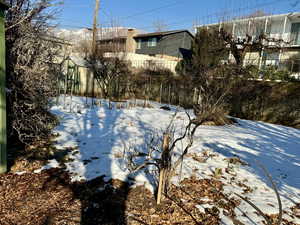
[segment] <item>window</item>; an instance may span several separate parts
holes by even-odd
[[[155,37],[151,38],[149,38],[148,41],[147,46],[150,47],[155,47],[157,44],[157,38]]]
[[[270,65],[274,66],[278,66],[279,64],[279,52],[264,52],[263,59],[263,64],[266,66],[270,66]]]
[[[292,44],[295,45],[300,45],[300,23],[293,23],[291,29],[291,34]]]
[[[142,44],[142,40],[140,39],[138,39],[137,44],[137,49],[141,49]]]
[[[238,37],[239,38],[245,38],[247,33],[248,26],[248,22],[238,22],[240,23],[236,23],[234,30],[234,36]]]

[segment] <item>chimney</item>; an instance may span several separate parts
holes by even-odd
[[[137,30],[135,29],[128,29],[126,41],[126,52],[133,53],[135,53],[136,47],[136,40],[135,42],[134,37],[137,33]]]

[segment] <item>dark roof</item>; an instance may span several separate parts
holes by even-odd
[[[1,9],[7,10],[9,7],[10,9],[10,5],[5,2],[2,0],[0,0],[0,5]]]
[[[134,36],[134,38],[148,37],[157,36],[164,36],[177,33],[186,32],[191,36],[193,37],[195,36],[191,34],[190,31],[186,30],[173,30],[171,31],[155,32],[151,33],[139,34]]]

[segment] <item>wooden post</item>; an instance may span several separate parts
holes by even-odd
[[[56,105],[60,104],[59,103],[60,93],[61,92],[60,88],[60,84],[61,78],[60,80],[61,70],[61,65],[59,66],[60,68],[59,73],[57,77],[57,92]]]
[[[163,84],[161,82],[160,89],[160,105],[162,102],[162,96]]]
[[[96,53],[96,44],[97,32],[98,16],[99,10],[100,0],[96,0],[94,12],[93,25],[93,30],[92,49],[92,53],[94,57]]]
[[[168,98],[169,96],[168,102],[169,100],[169,106],[171,103],[171,85],[169,85],[168,96],[169,94]]]
[[[144,88],[144,103],[143,107],[146,108],[147,98],[147,84],[145,84],[143,90]]]
[[[1,1],[0,2],[0,174],[7,172],[7,134],[6,113],[6,87],[5,83],[6,79],[6,74],[5,67],[6,69],[5,54],[5,21],[4,11],[9,7]]]
[[[70,98],[70,112],[72,112],[72,102],[73,94],[74,82],[75,78],[74,74],[75,70],[74,72],[75,64],[73,69],[72,67],[71,79],[71,83]]]
[[[170,141],[170,135],[167,133],[165,133],[163,137],[162,153],[161,160],[160,172],[159,176],[159,180],[157,196],[157,204],[161,204],[162,194],[165,190],[166,180],[167,171],[169,167],[170,161],[169,147]]]
[[[97,32],[98,17],[99,9],[100,0],[96,0],[94,12],[93,25],[93,29],[92,46],[92,54],[93,60],[96,60],[96,53],[97,47],[96,49]],[[94,104],[95,92],[95,73],[93,73],[92,88],[92,108]],[[94,61],[93,63],[95,63]]]
[[[193,102],[194,105],[197,101],[197,88],[194,88]]]
[[[64,82],[65,87],[63,88],[65,88],[64,93],[64,105],[63,107],[65,110],[66,106],[66,98],[68,87],[68,77],[69,73],[68,75],[69,71],[69,60],[70,60],[68,57],[67,68],[67,73],[65,75],[65,84]]]

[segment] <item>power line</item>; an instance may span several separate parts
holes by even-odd
[[[213,18],[217,22],[218,19],[222,19],[220,17],[224,16],[224,12],[226,15],[226,13],[232,18],[236,17],[238,13],[240,16],[242,12],[246,12],[248,10],[260,9],[260,8],[272,5],[283,2],[286,2],[286,0],[274,0],[269,2],[257,4],[253,7],[247,7],[241,8],[231,9],[227,11],[220,11],[206,15],[199,17],[196,18],[197,21],[198,19],[198,22],[208,20]],[[185,24],[194,22],[195,18],[192,18],[194,19],[189,18],[191,19],[186,19],[172,22],[165,24],[168,26],[184,25]],[[139,27],[135,27],[142,30],[147,29],[154,28],[153,24],[148,26]],[[143,13],[149,12],[154,10],[158,10],[167,6],[169,6],[172,4],[168,4],[168,5],[145,11]],[[67,26],[77,28],[75,27],[82,28],[87,28],[82,26],[77,26],[62,24],[63,26]],[[107,23],[102,23],[102,25],[111,25],[111,21],[110,23],[105,22]],[[136,14],[132,15],[126,18],[133,17],[137,14]],[[293,0],[287,0],[290,2]],[[141,13],[137,13],[142,15],[142,12]],[[180,1],[176,1],[177,3]]]
[[[140,16],[158,11],[162,9],[171,7],[175,5],[177,5],[184,1],[185,0],[177,0],[177,1],[164,5],[160,7],[158,7],[143,11],[138,13],[123,17],[122,17],[117,20],[126,20],[130,19],[134,17]],[[100,24],[104,25],[108,25],[112,23],[111,22],[105,21],[104,22]],[[88,4],[81,4],[81,6],[88,6]],[[106,16],[107,15],[109,18],[109,15],[102,10]]]
[[[164,5],[160,7],[154,8],[133,14],[128,16],[123,16],[125,17],[118,18],[118,20],[126,20],[131,19],[135,17],[144,15],[155,12],[156,11],[158,11],[162,9],[171,7],[175,5],[180,4],[180,2],[182,2],[185,0],[178,0],[169,4]],[[101,24],[105,25],[109,24],[111,23],[106,21]]]
[[[121,18],[121,19],[125,19],[124,20],[138,16],[139,16],[151,13],[157,11],[161,10],[162,9],[172,7],[172,6],[180,4],[180,2],[182,2],[185,0],[178,0],[172,3],[167,4],[163,6],[151,9],[141,12],[131,15]]]
[[[244,11],[258,9],[262,7],[263,7],[279,3],[279,2],[283,2],[286,0],[276,0],[265,3],[257,4],[256,6],[252,7],[239,8],[231,10],[227,13],[232,17],[235,17],[236,15],[232,14],[238,12],[240,15],[242,11]],[[221,19],[217,17],[219,17],[225,12],[219,11],[214,13],[213,13],[203,16],[197,18],[198,21],[201,21],[206,19],[215,17],[217,19]],[[178,21],[167,24],[167,26],[171,26],[185,24],[192,22],[194,22],[190,19],[186,19],[184,20]],[[152,28],[155,26],[147,26],[143,27],[136,27],[139,29],[145,29]],[[290,1],[292,0],[288,0]]]

